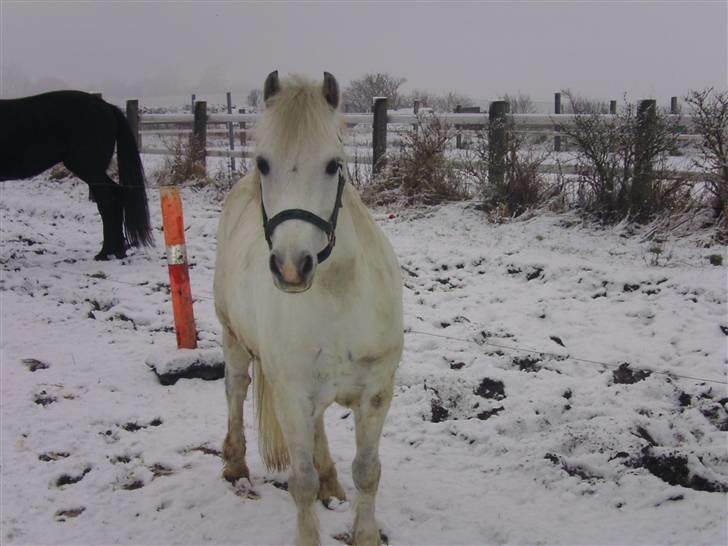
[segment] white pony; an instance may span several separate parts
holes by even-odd
[[[296,77],[279,82],[277,71],[268,75],[263,89],[266,108],[256,127],[256,169],[236,184],[226,199],[219,225],[214,287],[216,312],[223,328],[226,392],[229,415],[223,453],[226,480],[248,477],[243,429],[243,404],[250,381],[248,368],[252,362],[261,454],[268,468],[281,471],[290,465],[288,486],[297,508],[296,542],[300,545],[320,544],[319,527],[314,504],[317,498],[327,504],[331,498],[346,499],[329,452],[323,417],[325,409],[334,401],[353,410],[356,429],[356,454],[351,468],[357,493],[352,537],[354,544],[378,544],[380,535],[375,518],[375,497],[380,479],[379,440],[393,393],[394,374],[401,357],[403,342],[402,295],[399,263],[390,244],[346,178],[338,84],[332,75],[325,73],[323,85]]]

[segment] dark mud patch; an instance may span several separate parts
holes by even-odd
[[[35,372],[39,370],[46,369],[50,368],[50,364],[33,358],[26,358],[22,360],[22,364],[26,366],[30,372]]]
[[[474,394],[487,399],[500,400],[504,399],[506,396],[503,382],[499,380],[495,380],[488,378],[483,378],[478,387],[474,390]]]
[[[691,471],[688,465],[688,457],[679,453],[655,454],[652,449],[646,448],[640,457],[632,461],[629,466],[645,469],[658,478],[667,483],[674,486],[680,486],[700,491],[724,493],[728,491],[728,485],[705,477]]]
[[[62,487],[80,482],[91,470],[91,467],[86,467],[81,474],[72,475],[66,473],[57,478],[55,485],[60,488]]]
[[[337,541],[348,545],[349,546],[353,546],[353,538],[350,532],[344,532],[332,536],[333,539]],[[389,537],[380,529],[379,533],[380,535],[380,542],[382,545],[389,546]]]
[[[35,404],[40,405],[44,407],[56,402],[57,402],[57,398],[54,396],[49,394],[44,389],[39,393],[35,393],[33,400]]]
[[[652,372],[647,370],[632,369],[629,363],[622,363],[618,368],[612,372],[613,384],[633,384],[643,380],[650,376]]]
[[[50,462],[69,457],[71,455],[67,452],[49,452],[38,455],[38,460],[45,462]]]
[[[67,521],[69,519],[77,517],[87,509],[84,507],[76,507],[74,508],[58,510],[55,514],[56,521],[63,522]]]

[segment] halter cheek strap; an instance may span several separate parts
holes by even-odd
[[[269,247],[272,248],[272,237],[274,229],[283,222],[289,220],[299,220],[307,222],[314,225],[326,233],[328,240],[328,244],[317,255],[317,262],[321,263],[329,257],[334,247],[336,239],[335,234],[339,209],[342,207],[342,199],[345,182],[345,178],[343,174],[343,166],[340,162],[338,165],[338,181],[336,198],[334,208],[328,221],[309,211],[301,209],[287,209],[280,212],[269,219],[262,198],[262,191],[261,194],[261,202],[263,225],[265,237]]]

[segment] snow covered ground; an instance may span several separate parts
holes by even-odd
[[[728,393],[726,387],[726,268],[709,264],[711,254],[726,255],[705,230],[657,244],[623,226],[610,230],[594,230],[570,216],[548,214],[503,224],[490,224],[471,205],[460,204],[408,211],[374,211],[400,256],[405,284],[406,347],[381,448],[383,473],[377,507],[380,525],[390,544],[725,544],[728,479]],[[251,399],[246,402],[248,455],[253,491],[222,480],[219,450],[227,427],[223,382],[187,378],[163,387],[144,363],[149,355],[175,351],[157,192],[150,189],[150,206],[157,229],[157,248],[133,251],[123,261],[93,262],[101,242],[100,220],[83,182],[53,182],[44,177],[1,185],[2,407],[2,544],[290,544],[296,510],[285,488],[286,475],[266,472],[258,454]],[[220,341],[212,303],[212,281],[218,206],[203,192],[184,190],[192,284],[201,346],[214,349]],[[351,498],[354,494],[350,465],[354,453],[353,420],[348,410],[334,406],[327,413],[328,434],[340,477]],[[319,509],[323,539],[330,544],[351,528],[351,512]],[[159,158],[144,159],[149,173]]]

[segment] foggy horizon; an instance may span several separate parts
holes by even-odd
[[[267,73],[278,68],[282,76],[297,73],[320,79],[324,70],[334,73],[342,87],[367,73],[384,72],[407,79],[401,90],[407,94],[416,89],[440,94],[452,91],[477,100],[492,100],[504,94],[526,93],[536,102],[553,100],[553,93],[567,88],[594,99],[655,98],[662,102],[672,95],[683,96],[690,90],[707,87],[726,88],[728,54],[727,8],[725,2],[483,2],[479,3],[359,2],[334,4],[320,3],[197,2],[179,3],[23,2],[4,0],[0,4],[0,97],[9,98],[61,88],[76,88],[120,99],[233,92],[240,103],[250,89],[260,87]]]

